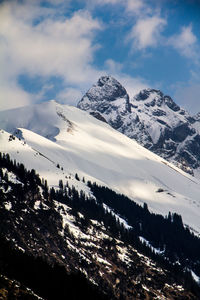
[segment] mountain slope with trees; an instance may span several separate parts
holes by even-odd
[[[74,174],[78,173],[81,178],[109,187],[117,192],[125,195],[140,204],[147,203],[150,211],[161,214],[165,216],[169,211],[180,214],[183,219],[183,223],[189,226],[198,234],[200,230],[200,225],[199,221],[200,215],[199,205],[200,181],[184,172],[172,164],[141,146],[136,142],[115,130],[105,123],[98,120],[77,108],[59,104],[54,101],[4,112],[4,127],[10,129],[13,133],[0,131],[0,151],[9,153],[12,158],[24,163],[29,169],[34,168],[41,176],[48,180],[49,186],[57,186],[60,179],[74,182]],[[86,189],[80,180],[75,182],[79,185],[76,189]]]
[[[1,200],[0,205],[1,228],[0,273],[8,278],[17,280],[45,299],[62,298],[69,295],[74,299],[84,295],[89,299],[132,299],[144,299],[153,298],[158,296],[164,299],[199,299],[200,290],[188,269],[196,265],[196,271],[198,275],[198,264],[194,253],[194,259],[183,246],[179,259],[179,263],[175,263],[174,257],[176,250],[167,245],[165,253],[156,254],[154,250],[160,234],[156,223],[157,218],[163,222],[162,230],[164,237],[167,232],[170,238],[174,235],[168,231],[170,226],[177,229],[177,233],[189,237],[198,251],[199,247],[199,240],[188,229],[184,229],[180,216],[176,215],[165,217],[149,213],[147,206],[141,207],[123,195],[119,195],[107,188],[99,186],[95,183],[88,182],[88,187],[94,196],[89,197],[83,192],[78,191],[67,182],[59,182],[59,189],[49,188],[46,181],[40,179],[34,170],[27,171],[23,165],[11,160],[8,154],[0,154],[0,161],[1,167],[0,196]],[[152,247],[147,246],[139,237],[149,238]],[[164,238],[159,245],[161,251],[168,237]],[[80,176],[76,173],[76,180],[80,182]],[[180,249],[181,245],[178,240],[176,246]],[[124,206],[120,208],[123,198]],[[80,289],[76,289],[78,283]],[[131,207],[132,215],[129,214]]]

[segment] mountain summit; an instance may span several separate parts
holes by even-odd
[[[95,102],[102,101],[102,97],[106,100],[110,102],[112,102],[118,99],[119,98],[125,98],[127,101],[128,103],[129,97],[126,90],[125,89],[117,80],[110,76],[102,76],[94,86],[90,89],[86,95],[87,97],[88,95],[89,99],[94,101]]]
[[[131,106],[129,100],[129,96],[126,90],[117,80],[110,76],[103,76],[98,80],[97,84],[93,85],[92,87],[86,94],[78,104],[78,108],[88,111],[92,114],[99,112],[103,118],[115,129],[118,129],[119,131],[123,124],[123,116],[131,112]],[[98,116],[99,119],[99,113]]]
[[[100,118],[104,119],[108,123],[114,128],[131,138],[135,140],[148,149],[168,160],[176,164],[186,171],[192,174],[194,169],[197,169],[200,165],[200,150],[199,119],[194,117],[190,116],[188,112],[178,106],[171,97],[163,94],[160,90],[150,89],[145,89],[141,91],[131,99],[121,84],[113,78],[108,76],[104,76],[99,79],[97,83],[87,92],[77,105],[80,109],[88,111],[95,116],[95,113]]]

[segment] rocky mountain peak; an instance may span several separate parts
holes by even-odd
[[[97,82],[97,83],[93,85],[91,89],[89,89],[85,95],[80,101],[77,106],[80,109],[88,111],[92,114],[95,112],[99,112],[98,116],[102,118],[107,122],[111,124],[116,130],[123,124],[122,117],[129,112],[131,112],[131,106],[129,100],[129,96],[126,90],[117,80],[110,76],[102,76]]]
[[[91,102],[96,102],[96,103],[104,101],[112,102],[115,101],[120,98],[124,98],[125,99],[127,104],[129,103],[129,97],[126,90],[117,80],[110,76],[104,76],[100,77],[96,84],[93,85],[87,92],[80,102],[79,101],[78,107],[79,107],[86,103],[87,99]]]
[[[176,112],[176,111],[180,111],[180,107],[174,102],[170,96],[166,95],[163,94],[160,90],[152,89],[145,89],[141,91],[134,97],[135,102],[136,101],[144,101],[146,106],[150,106],[153,107],[157,105],[158,106],[162,106],[163,104],[167,105],[170,109]]]
[[[100,92],[100,96],[104,94],[105,99],[109,101],[113,101],[117,98],[126,97],[128,96],[126,89],[114,78],[110,76],[104,76],[100,77],[97,83],[97,84],[94,85],[90,92],[91,92],[90,95],[94,90]]]
[[[153,94],[155,98],[156,96],[157,100],[158,98],[163,97],[163,93],[159,90],[153,89],[148,88],[148,89],[141,90],[134,98],[136,101],[143,101],[149,99],[149,97]]]
[[[180,111],[180,107],[174,102],[170,96],[164,96],[164,101],[165,103],[169,108],[175,112]]]
[[[195,117],[193,117],[195,121],[200,121],[200,112],[199,112],[195,115],[193,116]]]
[[[159,155],[170,161],[183,165],[184,170],[192,173],[192,168],[196,168],[200,166],[200,159],[196,149],[200,149],[200,142],[199,127],[200,114],[193,118],[186,110],[179,107],[170,96],[164,95],[162,91],[148,88],[141,91],[130,100],[125,88],[115,79],[110,76],[102,76],[97,82],[85,95],[78,104],[78,108],[88,111],[93,115],[98,115],[98,119],[102,119],[108,123],[114,128],[131,138],[136,140],[142,145]]]

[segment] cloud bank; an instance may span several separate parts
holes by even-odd
[[[0,103],[1,107],[6,107],[6,103],[11,103],[7,106],[28,104],[34,98],[29,93],[25,92],[19,84],[17,79],[20,74],[26,74],[33,77],[38,75],[44,77],[59,76],[64,80],[66,84],[83,84],[90,78],[95,78],[99,76],[99,71],[92,67],[93,56],[98,46],[93,41],[95,32],[102,29],[102,24],[96,19],[92,18],[91,14],[87,11],[77,11],[69,18],[53,18],[53,11],[49,8],[44,8],[29,3],[21,4],[14,1],[9,2],[4,2],[0,7],[0,55],[1,69],[0,80],[1,84],[0,89]],[[16,101],[16,94],[18,99]]]

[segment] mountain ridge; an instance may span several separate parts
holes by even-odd
[[[195,169],[199,168],[200,164],[200,157],[199,153],[200,147],[199,121],[198,116],[194,117],[190,116],[188,112],[178,106],[171,97],[164,95],[161,91],[153,89],[147,89],[141,91],[131,99],[122,85],[117,81],[111,77],[107,76],[102,76],[99,80],[82,98],[78,103],[77,107],[83,110],[90,112],[91,114],[98,113],[114,128],[131,138],[136,140],[143,146],[166,159],[176,164],[188,173],[193,174]],[[106,94],[109,89],[109,95]],[[122,97],[117,95],[123,95]]]

